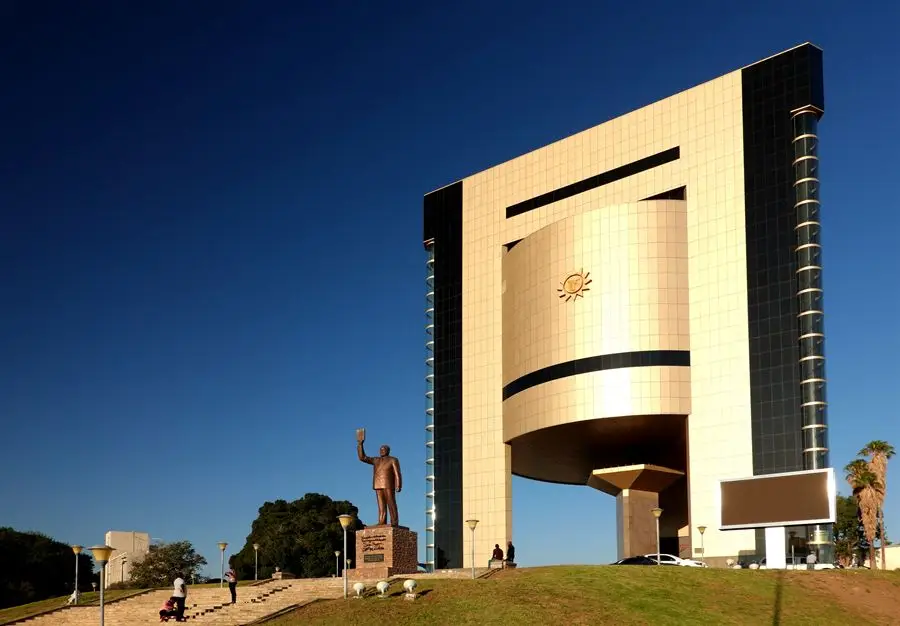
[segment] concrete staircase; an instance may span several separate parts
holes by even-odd
[[[259,585],[238,587],[238,602],[234,605],[230,605],[230,595],[227,588],[206,588],[194,589],[189,586],[185,614],[189,623],[195,623],[199,626],[242,626],[286,609],[304,604],[316,599],[326,599],[342,597],[342,579],[328,578],[324,579],[294,579],[268,582]],[[159,609],[171,593],[168,589],[151,592],[110,604],[105,607],[105,626],[139,626],[160,624]],[[32,626],[94,626],[98,623],[99,607],[69,607],[56,612],[15,623]]]

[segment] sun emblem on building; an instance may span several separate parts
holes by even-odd
[[[557,290],[559,298],[567,302],[578,298],[583,297],[584,292],[590,290],[589,286],[592,281],[589,277],[591,273],[582,271],[569,274],[561,283]]]

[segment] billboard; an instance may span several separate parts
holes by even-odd
[[[834,523],[836,515],[836,489],[834,468],[821,469],[755,476],[747,478],[721,480],[719,492],[720,504],[720,530],[728,530]]]

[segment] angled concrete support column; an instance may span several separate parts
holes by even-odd
[[[589,486],[616,497],[617,513],[617,550],[619,559],[642,554],[656,553],[656,522],[650,510],[659,506],[659,493],[683,476],[684,472],[653,465],[643,464],[594,470],[588,482]]]
[[[624,489],[616,497],[617,526],[618,532],[617,551],[619,559],[642,554],[654,553],[656,549],[656,521],[650,511],[658,506],[658,494],[650,492],[628,489]]]

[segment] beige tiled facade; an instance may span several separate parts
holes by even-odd
[[[683,470],[688,474],[687,515],[668,531],[688,552],[701,544],[697,526],[707,526],[704,542],[706,557],[733,557],[757,549],[753,531],[719,531],[716,495],[719,480],[753,475],[748,299],[748,255],[745,223],[744,120],[742,116],[742,73],[738,70],[461,180],[462,198],[462,519],[479,519],[474,548],[476,565],[487,561],[494,545],[513,537],[511,474],[578,483],[585,467],[569,467],[564,477],[542,475],[526,457],[540,446],[519,452],[516,439],[580,422],[634,419],[635,428],[652,428],[662,416],[684,429],[689,450]],[[529,373],[576,359],[648,350],[690,351],[690,367],[659,366],[610,369],[566,376],[521,390],[504,400],[503,387]],[[677,147],[678,159],[507,218],[508,207]],[[589,274],[589,290],[567,300],[559,290],[569,275]],[[598,457],[595,469],[618,463],[654,463],[654,459],[617,459]],[[462,564],[471,566],[472,533],[463,532]],[[647,200],[684,186],[685,199]]]
[[[628,325],[629,317],[602,317],[622,324],[595,339],[601,354],[650,342],[688,344],[691,354],[690,374],[647,368],[591,373],[596,382],[567,378],[517,394],[510,406],[509,435],[517,432],[517,409],[524,404],[549,403],[546,420],[590,418],[599,400],[608,414],[668,408],[689,410],[691,517],[694,525],[706,524],[705,547],[709,556],[755,549],[753,532],[721,533],[713,528],[718,516],[713,497],[718,479],[752,475],[750,424],[741,100],[741,72],[734,72],[465,179],[463,187],[463,517],[480,519],[475,546],[476,562],[487,560],[494,544],[512,537],[511,460],[504,431],[504,404],[498,390],[504,383],[503,260],[525,242],[505,253],[504,244],[528,237],[559,221],[572,226],[572,246],[565,257],[546,268],[557,284],[569,272],[585,269],[603,293],[616,293],[620,307],[629,307],[629,296],[647,297],[646,320],[636,311],[637,328]],[[681,148],[679,160],[506,220],[505,207],[676,146]],[[614,252],[589,243],[603,239],[633,248],[636,260],[642,255],[641,244],[663,243],[673,261],[644,274],[644,267],[629,268],[629,275],[604,280],[603,255]],[[676,282],[671,289],[666,281],[666,314],[651,323],[649,309],[654,292],[644,293],[635,277],[662,275]],[[663,203],[652,213],[639,213],[635,202],[686,184],[688,197],[683,212]],[[584,314],[577,307],[603,307],[603,295],[592,291],[574,302],[555,302],[557,319],[563,310],[567,320]],[[511,373],[547,358],[534,354],[510,365]],[[661,232],[660,213],[673,221],[672,236]],[[566,354],[583,355],[587,347],[566,342]],[[582,216],[589,229],[576,236],[574,216]],[[471,559],[471,535],[464,533],[464,559]],[[596,398],[586,391],[606,387],[611,391]],[[669,398],[652,392],[652,386],[670,391]],[[662,326],[676,334],[660,340]],[[689,399],[679,392],[686,384],[692,389]],[[557,297],[554,284],[546,300]]]

